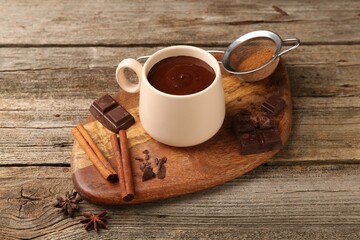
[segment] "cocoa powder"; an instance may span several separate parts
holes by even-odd
[[[238,71],[243,72],[250,71],[258,68],[265,64],[272,58],[274,54],[274,50],[272,49],[263,49],[250,54],[249,55],[249,56],[242,61],[240,63],[237,68]]]

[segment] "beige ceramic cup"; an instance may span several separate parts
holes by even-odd
[[[182,147],[197,145],[209,139],[217,133],[223,123],[225,115],[225,101],[221,74],[219,65],[216,59],[209,53],[202,49],[196,47],[180,45],[168,47],[158,51],[149,57],[143,66],[137,61],[133,59],[125,59],[121,61],[117,68],[116,73],[117,82],[123,90],[132,93],[140,91],[139,104],[139,114],[141,123],[146,132],[153,138],[160,142],[171,146]],[[165,93],[153,87],[147,79],[147,75],[152,67],[158,62],[166,58],[175,56],[191,56],[202,60],[211,66],[215,73],[215,79],[210,86],[203,90],[193,94],[185,95],[174,95]],[[130,68],[138,75],[138,83],[132,83],[125,77],[124,68]]]

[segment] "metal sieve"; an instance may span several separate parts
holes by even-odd
[[[248,33],[233,41],[224,52],[221,62],[227,72],[231,73],[237,76],[241,79],[249,82],[261,80],[271,75],[276,68],[278,64],[280,56],[296,48],[300,45],[300,40],[296,38],[286,39],[282,40],[278,34],[270,31],[261,30]],[[290,44],[291,43],[296,43],[293,46],[281,52],[282,46]],[[208,52],[214,52],[213,50]]]
[[[271,75],[278,65],[280,56],[296,48],[300,45],[300,40],[296,38],[284,39],[284,40],[277,34],[273,32],[265,30],[261,30],[248,33],[238,38],[229,45],[225,51],[213,50],[209,50],[210,53],[223,53],[222,60],[218,62],[223,64],[225,70],[230,73],[245,81],[250,82],[261,80]],[[292,43],[296,44],[281,52],[283,45],[288,45]],[[138,61],[147,61],[145,60],[151,56],[142,56],[137,58]]]

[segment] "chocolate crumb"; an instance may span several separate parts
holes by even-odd
[[[134,158],[137,160],[142,162],[140,165],[140,170],[143,172],[142,181],[146,181],[156,177],[160,179],[164,179],[166,175],[166,168],[164,165],[167,161],[167,157],[163,157],[159,158],[157,157],[153,157],[154,161],[154,163],[157,167],[157,170],[156,175],[151,165],[151,164],[149,151],[147,149],[141,152],[145,154],[144,158],[138,157]]]
[[[164,164],[162,164],[158,169],[157,174],[157,178],[160,179],[164,179],[166,175],[166,168]]]
[[[160,159],[159,160],[159,164],[160,166],[166,163],[167,161],[167,157],[163,156],[165,157],[163,157]]]
[[[164,179],[166,175],[166,168],[164,164],[167,162],[167,157],[163,156],[165,157],[163,157],[158,160],[158,164],[157,164],[159,167],[157,173],[157,177],[160,179]]]
[[[144,159],[140,157],[135,157],[135,160],[142,162]]]
[[[155,173],[153,172],[153,168],[149,165],[147,165],[144,170],[143,176],[142,177],[142,181],[146,181],[151,179],[156,177]]]
[[[140,164],[140,169],[143,173],[144,172],[146,167],[151,167],[151,163],[149,162],[142,162],[144,163]]]

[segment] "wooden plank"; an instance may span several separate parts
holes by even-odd
[[[114,0],[101,4],[96,1],[90,3],[84,0],[78,1],[21,1],[6,0],[1,3],[0,14],[0,24],[2,28],[0,34],[0,45],[6,46],[17,45],[117,45],[163,45],[185,43],[194,44],[227,45],[230,41],[247,32],[259,29],[271,29],[286,37],[299,37],[303,42],[312,43],[360,43],[360,30],[358,10],[360,6],[359,1],[339,1],[335,0],[311,1],[304,4],[300,2],[283,0],[277,2],[275,7],[269,2],[260,0],[234,1],[230,3],[226,1],[188,1],[184,3],[173,0],[169,1],[140,1],[136,2],[128,0],[120,3]]]
[[[96,206],[83,201],[80,206],[82,211],[95,211],[108,210],[110,218],[109,223],[109,230],[102,230],[99,236],[106,239],[115,237],[125,239],[159,238],[174,239],[184,238],[245,239],[263,239],[286,238],[290,235],[292,239],[357,239],[360,235],[360,189],[358,184],[353,184],[360,181],[360,166],[356,164],[335,164],[337,165],[289,166],[262,166],[239,178],[220,186],[192,194],[163,201],[137,205],[112,207],[108,206]],[[100,237],[93,232],[87,233],[79,222],[81,218],[79,213],[72,219],[63,217],[52,205],[58,194],[70,190],[72,186],[68,167],[0,167],[0,212],[3,216],[0,220],[0,236],[4,239],[32,238],[39,237],[46,239],[68,238],[73,239]]]

